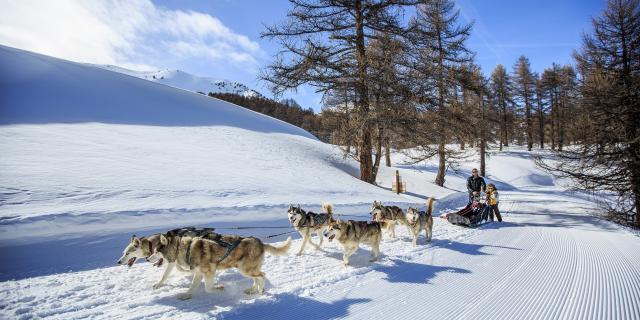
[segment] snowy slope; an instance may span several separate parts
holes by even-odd
[[[225,80],[196,76],[181,70],[174,70],[140,71],[133,70],[111,65],[94,65],[103,69],[121,73],[147,80],[194,92],[202,92],[206,94],[210,92],[219,93],[232,93],[248,97],[261,97],[261,94],[241,83]]]
[[[109,71],[0,46],[0,78],[2,106],[0,113],[0,192],[0,231],[25,227],[31,237],[87,230],[117,229],[126,226],[133,231],[141,224],[148,226],[172,225],[177,221],[192,223],[214,219],[239,219],[240,207],[261,206],[262,210],[244,210],[246,214],[268,218],[266,209],[291,203],[318,205],[325,201],[340,203],[369,203],[372,198],[396,202],[423,201],[418,198],[396,196],[385,190],[360,181],[351,175],[357,173],[357,163],[343,159],[339,150],[316,139],[306,131],[273,118],[215,99]],[[70,224],[83,227],[51,228],[40,227],[54,221],[61,225]],[[139,217],[146,214],[159,218],[150,222]],[[0,232],[0,239],[11,238],[11,234]],[[281,214],[278,208],[271,214]]]

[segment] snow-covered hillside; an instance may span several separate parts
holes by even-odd
[[[40,228],[40,223],[69,221],[86,225],[79,217],[92,217],[97,229],[137,228],[139,215],[144,213],[157,219],[145,221],[146,225],[171,225],[177,220],[185,222],[211,221],[211,216],[236,219],[239,211],[228,209],[256,206],[264,208],[289,204],[320,205],[324,200],[339,203],[367,203],[372,199],[402,202],[408,200],[354,178],[351,174],[357,174],[357,163],[344,159],[337,148],[319,141],[302,129],[258,113],[212,98],[89,66],[0,46],[2,106],[0,121],[0,149],[4,151],[0,161],[0,217],[3,231],[18,226],[39,226],[27,234],[74,232],[74,228]],[[262,220],[270,216],[263,208],[245,212]],[[2,231],[0,238],[12,236]]]
[[[247,97],[263,97],[260,93],[252,89],[241,83],[225,80],[196,76],[181,70],[137,71],[111,65],[95,65],[108,70],[113,71],[178,88],[194,92],[201,92],[207,94],[210,92],[219,93],[231,93],[241,95]]]

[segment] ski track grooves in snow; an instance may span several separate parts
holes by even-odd
[[[425,244],[424,236],[419,237],[418,247],[413,247],[405,227],[397,226],[398,239],[384,239],[381,248],[382,256],[378,263],[368,264],[369,247],[359,250],[352,259],[352,266],[344,267],[341,262],[342,251],[337,243],[324,244],[325,252],[318,252],[309,247],[301,258],[292,255],[301,243],[294,240],[289,257],[266,257],[264,269],[269,280],[265,296],[244,296],[240,291],[250,283],[232,270],[219,274],[219,281],[227,287],[224,292],[209,294],[200,289],[191,301],[178,301],[174,295],[187,289],[188,277],[173,276],[165,287],[154,291],[150,287],[162,271],[141,263],[130,269],[116,267],[39,277],[0,283],[0,317],[24,319],[47,317],[55,319],[102,318],[148,319],[161,317],[176,318],[268,318],[277,319],[293,317],[373,319],[386,317],[445,319],[640,319],[640,254],[628,248],[637,248],[637,238],[597,219],[581,215],[579,206],[574,207],[575,212],[543,212],[543,208],[555,208],[572,198],[561,194],[543,203],[524,203],[533,195],[525,192],[503,192],[518,204],[515,212],[505,215],[505,222],[486,225],[476,229],[466,229],[450,225],[445,220],[435,218],[433,243]]]

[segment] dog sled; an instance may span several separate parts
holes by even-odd
[[[491,207],[478,201],[474,201],[458,211],[445,214],[445,216],[449,223],[473,228],[485,223],[488,221]]]

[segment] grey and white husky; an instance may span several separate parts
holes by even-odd
[[[132,236],[130,242],[125,248],[121,257],[116,263],[120,265],[126,265],[130,267],[139,259],[146,259],[152,255],[157,247],[160,245],[160,238],[161,234],[153,234],[153,235],[142,237]],[[171,230],[166,233],[172,236],[176,236],[203,237],[208,238],[217,236],[213,228],[206,228],[184,227]],[[168,263],[160,280],[152,286],[155,289],[161,287],[174,269],[175,265]],[[160,267],[163,263],[162,259],[153,265]],[[179,271],[190,272],[190,270],[182,268],[178,266]]]
[[[303,252],[307,242],[311,243],[316,249],[320,250],[323,242],[323,238],[322,234],[333,220],[333,205],[329,203],[324,203],[322,206],[324,213],[320,214],[314,213],[310,211],[308,212],[300,208],[300,206],[295,207],[291,204],[287,212],[289,221],[292,225],[300,234],[303,238],[303,241],[297,255],[301,255]],[[311,236],[314,232],[320,239],[317,245],[310,240]]]
[[[427,202],[427,211],[418,211],[418,208],[409,207],[406,214],[406,217],[409,229],[410,229],[413,236],[413,246],[417,245],[417,239],[420,232],[424,230],[428,242],[430,242],[432,238],[433,220],[432,216],[433,204],[433,198],[429,198]]]
[[[325,233],[329,241],[336,239],[343,247],[343,263],[348,266],[350,256],[358,249],[360,244],[366,244],[371,246],[371,262],[378,260],[380,251],[379,247],[382,235],[382,228],[391,223],[386,221],[379,222],[371,221],[356,221],[350,220],[346,221],[338,220],[331,223]]]
[[[380,202],[374,201],[372,207],[370,214],[372,215],[372,220],[380,222],[386,221],[391,223],[387,223],[385,228],[393,239],[396,237],[395,232],[395,225],[398,223],[405,225],[407,225],[407,221],[404,213],[400,207],[394,206],[385,206]]]
[[[235,268],[244,276],[253,279],[253,285],[244,292],[248,294],[263,294],[265,285],[265,274],[261,271],[265,252],[275,255],[283,255],[287,253],[291,243],[291,237],[282,245],[278,247],[265,243],[255,237],[242,237],[235,235],[220,235],[214,241],[200,237],[174,236],[166,234],[159,237],[160,245],[156,247],[153,254],[147,260],[152,263],[156,263],[164,261],[171,265],[178,265],[185,269],[193,270],[194,274],[191,284],[187,292],[177,295],[180,300],[190,299],[204,278],[206,292],[223,289],[223,287],[215,284],[215,277],[217,270]]]

